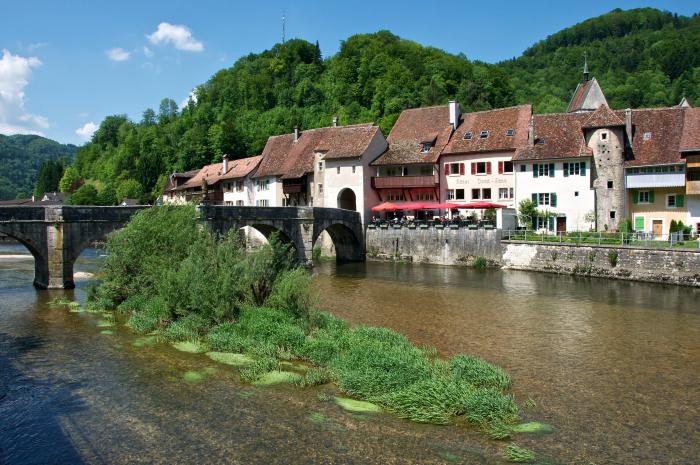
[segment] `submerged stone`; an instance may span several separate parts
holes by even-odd
[[[337,405],[338,405],[346,411],[362,413],[374,413],[381,412],[382,408],[378,405],[370,402],[362,401],[349,398],[339,397],[335,397],[335,401]]]
[[[552,433],[556,431],[556,430],[553,426],[538,422],[528,422],[513,426],[512,431],[516,433],[544,434],[548,433]]]
[[[259,378],[251,384],[258,385],[269,385],[285,383],[292,383],[300,381],[304,378],[297,373],[286,371],[272,371],[264,374]]]
[[[188,371],[184,373],[183,377],[185,381],[194,383],[202,381],[205,377],[203,375],[197,372],[193,371]]]
[[[219,352],[214,351],[208,352],[205,354],[211,359],[215,361],[229,365],[236,366],[245,366],[250,364],[254,362],[254,359],[246,355],[238,353]]]
[[[196,341],[183,341],[177,342],[172,344],[174,348],[180,351],[191,353],[201,353],[206,352],[207,348],[203,343]]]
[[[107,320],[100,320],[97,322],[97,326],[100,327],[109,327],[113,326],[113,323]]]
[[[114,335],[114,332],[110,330],[103,330],[99,332],[101,333],[99,334],[106,335]]]

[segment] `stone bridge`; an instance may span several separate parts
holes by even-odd
[[[121,207],[66,206],[19,206],[15,207],[0,207],[0,232],[17,240],[30,250],[35,260],[35,274],[34,285],[38,288],[74,288],[73,264],[84,249],[94,242],[103,239],[110,233],[123,227],[134,214],[147,206]],[[257,207],[199,206],[200,221],[205,223],[218,235],[247,226],[253,227],[267,237],[276,232],[281,239],[294,245],[300,263],[311,264],[313,245],[322,232],[326,231],[333,240],[338,260],[359,261],[364,260],[364,235],[359,213],[342,209],[303,207]]]

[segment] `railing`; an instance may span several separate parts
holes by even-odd
[[[502,234],[502,240],[550,243],[561,243],[571,245],[619,245],[649,248],[665,248],[700,249],[700,242],[696,234],[671,233],[667,234],[655,234],[648,232],[616,233],[608,232],[586,232],[582,231],[562,232],[522,230],[504,230]]]
[[[475,230],[479,229],[490,230],[496,229],[495,222],[486,220],[482,221],[452,220],[437,220],[390,221],[383,220],[371,221],[368,225],[368,229],[408,229],[412,230],[433,228],[439,230],[450,229],[454,230],[458,229]]]
[[[439,183],[439,176],[435,173],[434,175],[416,176],[386,176],[372,177],[372,186],[375,188],[398,188],[421,187],[436,187]]]

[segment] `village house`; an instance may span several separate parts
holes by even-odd
[[[532,112],[530,105],[468,113],[459,116],[459,105],[455,102],[450,102],[449,106],[456,115],[455,119],[459,122],[454,133],[443,150],[440,159],[441,200],[453,203],[465,203],[483,201],[497,203],[512,209],[515,205],[515,179],[512,158],[516,150],[527,147],[528,141],[528,126]]]
[[[455,101],[448,105],[404,110],[400,115],[387,138],[388,150],[371,163],[372,169],[372,186],[377,193],[379,201],[400,204],[419,201],[436,202],[440,201],[440,184],[439,163],[440,155],[458,124],[459,108]],[[431,217],[432,212],[423,212]]]

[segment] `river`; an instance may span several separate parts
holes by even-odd
[[[0,464],[97,463],[199,463],[284,464],[288,463],[389,464],[433,463],[500,464],[504,443],[493,441],[463,426],[416,425],[387,414],[369,415],[349,414],[319,395],[334,392],[330,386],[302,389],[289,385],[256,387],[240,384],[235,371],[199,355],[180,352],[165,344],[149,345],[123,327],[101,328],[98,316],[48,307],[49,300],[66,295],[83,302],[90,277],[100,266],[100,251],[91,248],[76,262],[77,290],[36,292],[32,286],[33,260],[21,246],[0,245]],[[460,352],[478,355],[505,368],[512,375],[514,392],[519,402],[532,398],[536,407],[523,410],[523,419],[542,421],[557,428],[553,434],[515,437],[519,445],[534,450],[545,464],[698,464],[700,453],[700,293],[697,289],[532,273],[383,263],[345,264],[322,262],[312,271],[323,307],[352,322],[388,326],[408,336],[414,343],[434,345],[445,357]],[[199,371],[205,378],[196,383],[183,378],[187,371]]]

